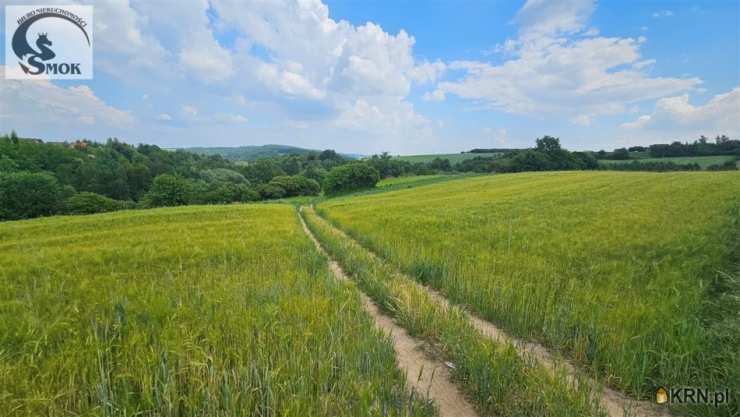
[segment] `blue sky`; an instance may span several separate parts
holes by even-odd
[[[724,134],[740,136],[740,9],[737,1],[497,1],[256,1],[222,0],[140,1],[84,2],[95,6],[95,75],[91,81],[25,81],[0,79],[0,131],[16,130],[23,136],[71,140],[84,137],[101,141],[113,135],[129,142],[154,143],[164,147],[223,146],[276,143],[360,153],[388,151],[395,154],[455,152],[477,147],[524,147],[545,134],[557,136],[570,149],[603,149]],[[29,4],[34,2],[6,0],[2,4]]]

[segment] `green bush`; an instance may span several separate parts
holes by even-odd
[[[79,192],[65,200],[65,212],[69,214],[89,214],[113,211],[121,209],[124,207],[124,203],[96,193],[90,192]]]
[[[246,202],[260,200],[260,195],[255,191],[245,184],[222,183],[209,190],[206,191],[196,199],[198,203],[213,204],[223,204],[237,202]]]
[[[189,203],[193,194],[194,184],[191,180],[184,178],[168,174],[163,174],[154,178],[151,188],[144,196],[144,206],[147,207],[173,206],[184,205]]]
[[[63,194],[62,188],[54,176],[43,173],[31,173],[22,171],[13,173],[0,173],[0,218],[5,220],[20,219],[51,215],[57,213],[62,206]]]
[[[353,163],[333,168],[326,177],[324,184],[324,190],[326,194],[337,194],[375,187],[380,178],[377,170],[364,163]]]
[[[299,175],[294,176],[279,176],[272,179],[269,184],[283,188],[285,191],[285,197],[288,197],[304,195],[318,195],[321,189],[319,183],[312,179]]]
[[[261,185],[258,189],[260,196],[264,199],[275,199],[282,198],[286,196],[286,190],[282,187],[275,184],[271,183],[269,184],[265,184]]]
[[[240,173],[230,169],[222,168],[212,169],[206,170],[201,173],[201,177],[208,183],[221,183],[242,184],[249,185],[249,181]]]

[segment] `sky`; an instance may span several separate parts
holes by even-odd
[[[544,134],[558,137],[567,149],[595,150],[725,135],[740,137],[740,2],[734,0],[681,1],[565,0],[558,1],[384,0],[193,0],[61,2],[0,0],[0,5],[94,4],[94,76],[92,80],[13,81],[0,76],[0,134],[15,129],[20,136],[57,140],[118,138],[129,143],[150,143],[165,147],[283,144],[353,153],[421,154],[464,151],[472,148],[527,147]],[[5,7],[1,7],[0,23],[5,23]],[[0,72],[6,71],[3,51]],[[5,47],[4,29],[0,41]]]

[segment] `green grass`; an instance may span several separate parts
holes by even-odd
[[[599,162],[608,165],[618,163],[629,163],[633,161],[642,162],[672,162],[678,164],[690,164],[697,163],[702,169],[706,169],[710,165],[722,164],[728,160],[734,159],[734,156],[722,155],[720,156],[707,156],[685,157],[648,158],[631,159],[626,161],[610,160],[599,160]]]
[[[403,375],[397,370],[391,341],[376,331],[352,288],[336,283],[327,270],[326,262],[303,233],[294,209],[288,205],[235,205],[146,210],[77,217],[60,217],[0,223],[0,416],[255,416],[402,415],[427,416],[433,413],[428,404],[406,394]]]
[[[455,307],[446,310],[434,301],[425,289],[411,279],[397,274],[393,267],[374,257],[358,244],[340,233],[309,209],[304,209],[304,216],[310,229],[321,243],[352,277],[364,291],[411,333],[430,342],[438,353],[454,364],[453,375],[462,385],[483,415],[494,415],[502,417],[525,416],[603,416],[587,384],[574,384],[566,379],[561,370],[553,374],[539,365],[533,360],[520,358],[513,346],[494,342],[480,335],[467,320],[463,311]]]
[[[418,280],[442,291],[453,301],[470,308],[521,337],[540,340],[606,379],[609,384],[638,397],[649,398],[657,385],[728,387],[737,393],[740,388],[740,358],[737,341],[740,330],[736,298],[727,288],[737,288],[737,275],[733,275],[732,255],[737,256],[740,231],[740,172],[661,173],[568,172],[495,175],[322,203],[317,210],[365,245]],[[736,405],[717,410],[692,408],[691,413],[711,415],[739,410]],[[718,317],[711,311],[725,311]]]
[[[469,153],[438,154],[414,155],[406,155],[396,156],[393,158],[414,163],[423,162],[421,163],[426,163],[430,162],[436,158],[447,159],[453,164],[477,157],[496,157],[501,156],[501,153]]]
[[[435,181],[455,176],[451,175],[438,175],[416,175],[408,176],[394,177],[383,179],[377,184],[377,187],[387,187],[403,185],[411,185],[416,184],[420,182],[426,183],[430,181]]]

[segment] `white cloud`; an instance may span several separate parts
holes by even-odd
[[[156,118],[157,120],[164,121],[171,121],[172,119],[172,118],[169,114],[165,113],[160,113]]]
[[[434,62],[424,62],[416,66],[409,71],[409,75],[416,83],[429,83],[434,82],[446,71],[447,65],[443,62],[438,60]]]
[[[226,28],[235,29],[244,35],[239,44],[239,55],[234,64],[242,74],[251,74],[261,87],[280,100],[287,99],[313,101],[330,110],[330,114],[324,116],[329,126],[348,128],[364,124],[364,128],[379,135],[413,135],[421,118],[411,104],[404,101],[409,93],[412,83],[427,83],[436,81],[447,66],[442,62],[415,61],[412,51],[415,39],[402,30],[394,35],[386,32],[377,24],[370,22],[359,26],[330,18],[328,7],[319,0],[282,0],[273,2],[229,0],[213,0],[212,6],[222,20]],[[397,136],[395,140],[404,140],[406,136]],[[254,47],[259,47],[260,53],[254,53]],[[401,129],[396,123],[406,123]],[[400,110],[401,116],[393,113]],[[388,129],[381,133],[380,128]]]
[[[316,87],[300,73],[287,70],[280,70],[277,65],[266,63],[260,63],[258,67],[256,75],[259,80],[272,89],[278,91],[282,94],[286,94],[290,96],[308,99],[321,99],[326,96],[326,92]]]
[[[209,32],[200,32],[200,34],[194,37],[191,43],[179,53],[179,59],[184,68],[198,77],[208,82],[224,80],[230,77],[234,72],[231,53],[219,45],[213,38]]]
[[[107,104],[95,95],[92,89],[85,85],[62,87],[45,80],[32,81],[12,80],[4,79],[5,66],[0,64],[0,113],[0,124],[18,129],[25,128],[38,128],[71,124],[78,122],[88,125],[98,124],[110,127],[124,127],[129,126],[134,122],[134,118],[129,112],[121,110]]]
[[[735,137],[740,136],[740,87],[737,87],[726,93],[716,95],[703,105],[694,105],[690,104],[688,95],[664,98],[657,101],[655,110],[652,114],[639,116],[635,121],[622,124],[621,128],[630,129],[654,130],[669,132],[678,132],[684,135],[695,135],[704,134],[710,136],[720,134],[725,134]]]
[[[460,79],[439,82],[435,91],[423,95],[426,100],[444,100],[447,95],[451,94],[511,113],[534,115],[538,117],[569,117],[572,122],[584,126],[590,125],[594,117],[626,112],[634,103],[692,90],[702,83],[698,78],[652,77],[645,71],[656,61],[642,58],[639,47],[647,40],[643,37],[633,38],[599,37],[589,36],[593,29],[583,32],[593,11],[593,1],[545,2],[537,0],[527,2],[515,19],[521,26],[519,38],[504,44],[513,57],[498,65],[477,61],[458,61],[448,64],[448,68],[465,72]],[[563,36],[575,33],[579,36]]]
[[[591,0],[562,0],[558,1],[538,0],[528,0],[515,16],[515,22],[519,25],[521,37],[526,38],[537,37],[545,35],[555,35],[563,33],[576,33],[584,28],[595,8],[595,2]]]

